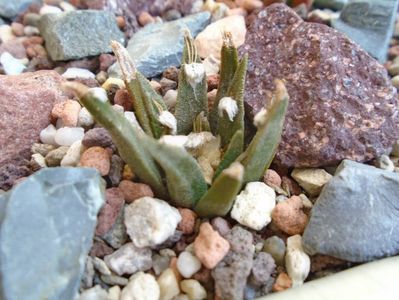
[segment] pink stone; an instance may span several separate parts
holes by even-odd
[[[117,219],[118,215],[124,204],[123,193],[117,188],[111,188],[106,190],[105,195],[105,199],[106,201],[100,212],[99,212],[97,225],[96,230],[96,235],[102,236],[102,235],[106,234],[113,225]]]
[[[82,155],[80,161],[79,166],[84,167],[88,167],[97,169],[100,172],[101,176],[105,176],[109,173],[110,167],[110,157],[109,152],[105,149],[101,147],[91,147],[86,150]]]
[[[182,218],[176,229],[181,231],[185,234],[190,234],[194,232],[195,224],[197,217],[197,215],[192,210],[185,208],[178,208],[180,214]]]

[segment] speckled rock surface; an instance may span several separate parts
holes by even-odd
[[[22,164],[24,159],[29,159],[31,146],[39,140],[39,133],[43,129],[50,123],[50,115],[52,107],[54,103],[66,100],[59,87],[62,80],[61,76],[57,73],[53,71],[40,71],[13,76],[0,76],[0,181],[0,185],[3,190],[9,188],[12,183],[12,179],[16,174],[22,172],[14,172],[10,173],[10,169],[14,170],[17,166]]]
[[[249,63],[245,98],[247,111],[251,117],[258,112],[270,98],[274,78],[285,79],[290,101],[282,141],[276,156],[276,162],[289,167],[310,167],[335,165],[344,158],[360,161],[366,161],[382,154],[399,136],[399,117],[396,93],[389,80],[385,69],[366,53],[340,33],[324,25],[305,22],[284,4],[272,4],[259,13],[252,23],[247,33],[246,44],[240,48],[240,53],[249,53]]]

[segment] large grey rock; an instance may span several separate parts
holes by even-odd
[[[58,61],[84,58],[88,56],[98,55],[102,53],[107,53],[112,51],[110,44],[111,40],[115,40],[124,43],[124,38],[123,34],[119,29],[116,22],[114,14],[104,11],[84,10],[53,14],[49,14],[42,16],[39,22],[39,29],[42,36],[45,40],[47,51],[53,60]]]
[[[17,14],[25,10],[30,4],[35,3],[39,4],[43,1],[39,0],[0,0],[0,16],[8,18],[12,18],[16,16],[17,16]]]
[[[341,10],[344,6],[344,5],[348,3],[348,0],[315,0],[314,3],[314,4],[316,7],[333,9],[334,10]]]
[[[332,26],[338,30],[344,33],[352,40],[358,44],[372,56],[382,63],[386,62],[388,48],[393,32],[398,5],[398,0],[356,0],[358,1],[353,1],[346,5],[341,13],[340,18],[332,21]]]
[[[79,287],[85,264],[87,254],[91,246],[95,227],[97,214],[104,201],[104,188],[102,179],[98,172],[93,169],[73,168],[50,168],[41,170],[25,180],[9,192],[0,196],[0,299],[13,300],[37,300],[41,299],[56,300],[67,300],[74,299]]]
[[[312,210],[312,216],[303,236],[303,246],[308,253],[313,255],[317,253],[329,255],[342,259],[354,262],[364,262],[387,256],[399,254],[399,174],[379,169],[374,167],[345,160],[339,166],[334,176],[325,186]]]
[[[193,37],[194,37],[208,25],[211,16],[209,12],[202,12],[171,22],[151,24],[146,26],[134,34],[128,43],[127,49],[135,64],[138,70],[147,77],[153,77],[161,73],[170,66],[180,66],[181,59],[184,43],[184,33],[186,29],[189,29]],[[117,77],[121,78],[121,72],[117,62],[108,69],[111,77]]]

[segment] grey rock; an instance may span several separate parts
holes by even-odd
[[[363,262],[394,255],[399,254],[399,174],[379,169],[374,167],[345,160],[339,166],[334,176],[324,187],[312,210],[312,215],[303,237],[303,245],[306,252],[312,255],[317,253],[329,255],[352,262]]]
[[[117,155],[112,155],[111,160],[111,165],[108,177],[111,183],[111,185],[115,187],[118,186],[121,181],[123,172],[124,164],[123,160]]]
[[[31,152],[34,154],[41,154],[42,156],[46,156],[49,152],[57,148],[56,147],[56,146],[48,144],[34,143],[31,148]]]
[[[124,209],[121,209],[115,222],[105,235],[101,237],[110,245],[115,249],[118,249],[126,242],[127,238],[127,234],[126,227],[123,221],[124,219]]]
[[[265,240],[263,250],[271,255],[276,263],[277,264],[284,267],[285,261],[284,262],[285,257],[286,247],[284,241],[280,238],[277,236],[272,236]]]
[[[52,167],[54,167],[59,166],[61,161],[66,154],[69,148],[68,146],[62,146],[60,147],[50,151],[45,157],[47,166]]]
[[[184,30],[189,29],[193,37],[194,37],[208,25],[211,16],[209,12],[201,12],[175,21],[163,23],[150,24],[141,29],[134,34],[128,43],[127,49],[137,68],[141,73],[147,77],[153,77],[162,73],[163,71],[172,66],[180,66],[181,59],[184,43]],[[111,77],[117,77],[121,78],[121,72],[117,62],[110,67],[108,71]]]
[[[88,10],[81,10],[55,14],[48,14],[41,17],[39,24],[39,29],[42,36],[45,40],[47,50],[49,54],[54,61],[58,61],[76,59],[107,53],[112,51],[110,45],[111,40],[115,40],[124,43],[124,38],[123,34],[119,29],[116,23],[115,17],[111,12]]]
[[[97,127],[99,128],[94,128],[87,131],[84,136],[82,143],[85,147],[92,147],[96,146],[103,147],[108,147],[112,145],[112,139],[110,135],[106,129],[102,127]]]
[[[333,9],[334,10],[341,10],[344,6],[344,5],[348,3],[348,0],[315,0],[314,3],[314,4],[316,7]]]
[[[162,272],[168,268],[170,264],[171,258],[170,256],[163,256],[158,254],[154,254],[152,257],[152,262],[153,266],[152,267],[156,275],[160,275]]]
[[[239,226],[235,226],[225,238],[227,239],[231,247],[227,255],[216,267],[211,274],[215,281],[215,288],[216,294],[220,299],[241,300],[244,296],[244,292],[248,277],[251,271],[253,263],[254,248],[253,245],[253,237],[251,233]]]
[[[386,61],[389,44],[393,33],[398,5],[398,0],[364,0],[358,1],[352,1],[344,7],[339,19],[332,20],[332,26],[339,31],[344,33],[353,41],[358,44],[372,56],[382,63]]]
[[[91,246],[96,222],[96,216],[104,201],[104,183],[98,172],[92,169],[74,168],[48,168],[40,171],[29,177],[9,192],[0,196],[0,298],[9,300],[72,299],[76,297],[85,266],[86,258]]]
[[[20,13],[27,9],[30,4],[35,3],[39,4],[43,1],[39,0],[11,0],[13,1],[7,0],[0,0],[0,16],[7,18],[12,18],[16,16]]]
[[[92,287],[95,273],[94,267],[93,260],[90,256],[87,256],[85,267],[81,282],[81,288],[86,289],[88,289]]]
[[[272,256],[268,253],[264,252],[260,252],[256,257],[253,262],[253,264],[251,272],[250,281],[251,285],[256,286],[261,286],[267,284],[267,283],[270,279],[276,267],[275,262]]]
[[[126,286],[128,283],[128,279],[120,276],[114,275],[101,275],[101,280],[108,285],[112,286],[117,285],[122,286]]]

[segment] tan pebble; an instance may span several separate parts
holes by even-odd
[[[162,88],[161,84],[157,81],[155,80],[151,80],[150,83],[151,87],[158,93],[160,94],[161,92],[161,88]]]
[[[76,127],[78,122],[79,114],[81,107],[79,103],[79,102],[72,100],[67,100],[64,106],[60,116],[63,122],[63,125],[69,127]]]
[[[133,103],[131,98],[129,94],[126,89],[119,89],[121,90],[117,90],[114,97],[114,104],[117,104],[123,107],[125,111],[131,111],[133,107]]]
[[[133,171],[130,167],[130,166],[126,164],[127,165],[124,165],[122,176],[122,179],[127,180],[133,180],[135,177],[135,175]]]
[[[80,161],[79,166],[83,167],[87,167],[94,168],[98,170],[102,176],[106,176],[109,172],[110,168],[110,158],[109,154],[107,150],[101,147],[92,147],[84,151],[80,159]]]
[[[182,218],[176,229],[181,231],[185,234],[189,234],[193,233],[197,216],[194,211],[191,210],[186,208],[178,208],[180,214]]]
[[[197,237],[194,242],[195,253],[198,258],[205,267],[209,269],[213,269],[226,255],[230,249],[230,245],[228,241],[221,237],[217,231],[213,230],[212,226],[207,222],[202,224],[201,224],[198,236]]]
[[[281,230],[289,235],[302,234],[308,222],[308,218],[306,214],[302,211],[303,205],[302,199],[297,196],[293,196],[285,201],[284,201],[277,204],[273,210],[272,215],[272,219],[275,225]]]
[[[20,37],[20,36],[24,36],[24,25],[20,23],[14,22],[12,22],[11,27],[12,31],[14,35]]]
[[[273,293],[274,292],[277,292],[285,290],[292,287],[292,281],[288,275],[288,274],[283,272],[279,274],[272,288]]]
[[[51,114],[54,118],[61,118],[62,112],[63,112],[66,101],[62,101],[64,102],[59,102],[54,105],[52,109]]]
[[[122,180],[119,185],[119,190],[123,193],[126,203],[131,203],[135,200],[146,196],[150,197],[154,197],[154,194],[150,186],[146,184],[140,183],[135,183],[131,181],[127,180]]]
[[[253,10],[262,8],[263,6],[263,5],[262,1],[258,0],[236,0],[236,4],[242,8],[248,11],[248,12],[252,12]]]
[[[142,26],[144,26],[148,24],[156,22],[155,21],[155,19],[147,12],[143,12],[139,15],[138,20],[139,24]]]
[[[116,19],[117,24],[120,29],[121,29],[125,28],[126,24],[126,21],[124,17],[122,16],[117,16]]]
[[[206,298],[207,297],[207,293],[203,286],[196,280],[191,279],[187,279],[182,281],[181,280],[180,286],[182,291],[186,293],[189,297],[190,299],[195,300],[201,300]]]
[[[263,177],[263,182],[269,186],[274,187],[281,187],[282,180],[279,174],[275,171],[271,169],[268,169],[265,173]]]

